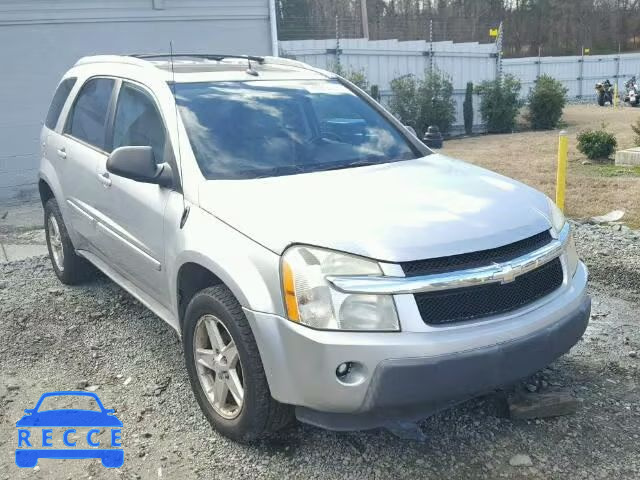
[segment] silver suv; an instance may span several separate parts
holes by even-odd
[[[587,270],[577,257],[568,222],[546,196],[504,176],[431,152],[405,127],[362,91],[338,76],[286,59],[215,55],[100,56],[81,59],[60,81],[43,129],[39,188],[44,207],[48,246],[55,274],[66,284],[78,283],[96,266],[181,334],[190,384],[205,415],[218,431],[236,440],[250,440],[287,425],[293,418],[334,430],[394,428],[531,374],[569,350],[583,334],[589,320],[590,300],[586,292]]]

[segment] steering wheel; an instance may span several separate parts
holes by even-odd
[[[342,140],[340,136],[332,132],[324,132],[310,138],[306,143],[310,144],[314,144],[326,139],[329,140],[337,141],[338,142],[342,142]]]

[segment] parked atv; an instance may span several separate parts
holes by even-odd
[[[597,101],[600,106],[604,106],[607,102],[613,106],[613,99],[614,91],[613,86],[607,78],[604,82],[599,82],[595,84],[595,88],[597,95]]]
[[[624,101],[629,103],[632,106],[638,106],[640,102],[640,87],[637,82],[634,75],[632,78],[625,83],[626,92],[625,96]]]

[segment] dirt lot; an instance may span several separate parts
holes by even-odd
[[[587,217],[603,214],[615,209],[621,209],[627,212],[625,219],[631,226],[640,227],[640,168],[633,169],[600,164],[582,165],[585,158],[576,148],[576,136],[579,131],[589,128],[599,128],[603,122],[607,125],[607,129],[616,135],[619,149],[633,147],[633,133],[629,125],[640,117],[640,109],[627,107],[616,110],[595,105],[570,105],[565,110],[563,120],[570,139],[566,206],[568,214],[573,217]],[[526,132],[513,134],[480,136],[449,141],[445,143],[444,153],[477,164],[532,185],[554,198],[556,172],[558,132],[554,131]]]
[[[384,431],[357,433],[332,433],[300,424],[266,441],[248,446],[235,444],[214,433],[201,414],[188,386],[180,343],[176,333],[110,281],[101,276],[81,287],[64,287],[56,280],[46,257],[0,264],[0,480],[19,478],[89,479],[228,478],[305,478],[562,479],[640,479],[640,359],[632,353],[640,350],[639,308],[640,304],[640,251],[637,232],[585,225],[577,229],[578,246],[592,271],[593,316],[586,336],[570,353],[526,383],[545,392],[560,389],[573,395],[582,402],[576,414],[538,421],[512,421],[504,415],[504,391],[477,399],[424,421],[420,426],[428,439],[424,443],[401,440]],[[123,423],[125,462],[121,469],[105,470],[98,460],[41,460],[36,470],[16,468],[14,461],[17,434],[15,424],[26,408],[31,408],[44,391],[95,388],[108,409],[114,407]]]

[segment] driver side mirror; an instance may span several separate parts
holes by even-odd
[[[156,164],[151,146],[124,146],[114,150],[109,157],[106,165],[107,171],[113,174],[139,182],[144,183],[156,184],[165,187],[169,187],[173,186],[173,175],[171,167],[168,163]]]

